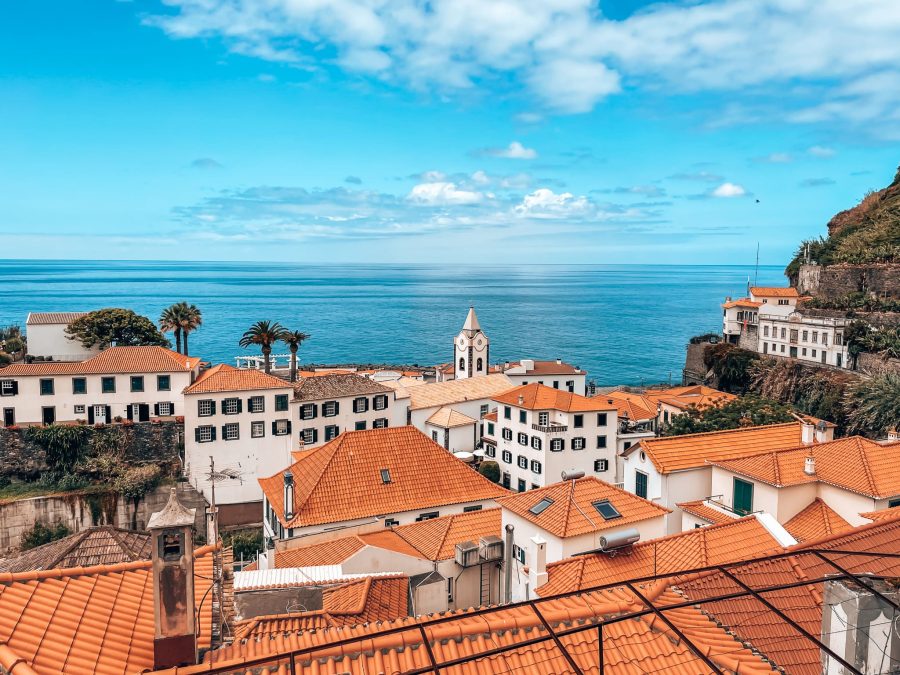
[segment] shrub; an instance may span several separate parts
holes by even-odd
[[[62,491],[71,491],[80,489],[85,487],[89,484],[85,479],[80,476],[73,474],[69,474],[60,478],[57,482],[58,489]]]
[[[501,475],[500,468],[496,461],[486,460],[481,463],[478,470],[480,474],[489,480],[495,483],[499,483]]]
[[[42,447],[46,453],[47,463],[50,470],[58,475],[70,473],[77,462],[82,459],[88,446],[88,436],[90,432],[86,428],[79,426],[54,425],[43,427],[29,427],[26,432],[26,438]]]
[[[860,433],[875,437],[883,437],[887,431],[900,425],[900,375],[893,373],[886,373],[867,379],[861,380],[848,388],[845,398],[847,421],[847,433]]]
[[[742,393],[746,391],[750,383],[750,367],[761,358],[757,353],[723,342],[705,347],[703,356],[705,365],[712,370],[717,379],[719,388],[728,391],[736,393]]]
[[[136,501],[159,484],[162,473],[160,467],[152,464],[127,468],[114,480],[114,489],[125,497]]]
[[[662,435],[667,436],[734,429],[745,426],[755,426],[795,421],[790,407],[777,401],[752,395],[747,395],[719,406],[715,406],[699,410],[693,407],[683,414],[675,416],[672,420],[662,431]]]
[[[31,530],[27,530],[22,536],[21,549],[24,551],[58,540],[69,535],[70,531],[66,525],[59,523],[49,526],[39,521],[37,521]]]
[[[240,530],[232,532],[227,532],[222,535],[223,545],[232,547],[234,559],[253,560],[256,556],[258,551],[263,550],[263,535],[262,531],[258,529],[252,530]]]

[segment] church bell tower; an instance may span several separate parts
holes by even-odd
[[[454,341],[454,373],[455,379],[461,379],[479,376],[487,375],[489,371],[489,340],[481,328],[474,307],[470,307],[464,325]]]

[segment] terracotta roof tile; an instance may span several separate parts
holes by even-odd
[[[306,567],[328,565],[336,565],[341,563],[364,547],[365,543],[356,535],[317,543],[308,546],[298,547],[275,552],[275,568]]]
[[[657,401],[685,410],[689,408],[703,409],[714,406],[719,406],[737,399],[736,395],[725,392],[703,385],[691,385],[693,386],[675,387],[658,390],[646,390],[642,395],[651,402],[655,411]]]
[[[427,419],[425,423],[444,428],[452,428],[476,424],[478,421],[470,417],[449,407],[442,407]]]
[[[750,293],[755,296],[762,297],[770,297],[795,298],[800,296],[796,288],[792,287],[750,287]]]
[[[504,374],[491,374],[483,376],[431,383],[418,383],[414,386],[405,386],[401,383],[387,381],[382,384],[397,390],[404,390],[410,399],[410,408],[414,410],[446,406],[451,406],[455,403],[473,400],[489,399],[513,387],[512,382]]]
[[[501,506],[556,536],[564,538],[616,528],[654,518],[664,517],[670,510],[593,477],[586,477],[571,481],[563,481],[544,487],[498,499]],[[607,500],[622,516],[607,521],[592,504]],[[552,502],[537,515],[531,510],[543,500]]]
[[[291,389],[292,385],[284,380],[255,369],[239,369],[226,364],[219,364],[201,373],[193,383],[184,389],[183,394],[214,393],[232,391],[246,391],[281,388]]]
[[[755,309],[761,307],[763,303],[750,300],[745,298],[722,303],[722,307],[726,309],[737,307]]]
[[[294,478],[294,518],[288,522],[284,520],[283,487],[283,472],[258,481],[284,527],[302,527],[460,503],[494,499],[506,495],[507,491],[486,479],[412,426],[345,432],[317,449],[302,453],[299,460],[288,468]],[[383,482],[382,470],[389,471],[389,482]]]
[[[657,415],[655,405],[640,395],[621,391],[613,391],[606,394],[598,394],[592,398],[606,401],[607,404],[616,408],[618,417],[625,418],[633,421],[654,420]]]
[[[703,500],[696,500],[698,501],[687,502],[676,504],[679,508],[688,513],[713,524],[727,523],[735,520],[738,516],[719,510],[709,505]]]
[[[0,376],[30,376],[84,374],[112,374],[188,372],[196,368],[200,361],[199,357],[185,356],[163,347],[153,346],[140,346],[136,347],[110,347],[91,358],[81,362],[36,362],[29,364],[19,363],[10,365],[0,369]]]
[[[799,542],[805,541],[843,532],[852,529],[852,525],[843,518],[823,501],[817,497],[807,506],[784,524],[785,529]]]
[[[533,360],[533,368],[526,371],[527,375],[574,375],[585,374],[585,371],[581,370],[570,364],[553,360]],[[521,361],[501,365],[501,372],[514,368],[522,367]]]
[[[874,498],[888,498],[900,494],[900,466],[892,449],[858,436],[827,442],[795,447],[749,456],[711,462],[716,466],[779,487],[818,482],[825,483]],[[815,458],[814,475],[805,474],[804,468],[807,457]]]
[[[628,455],[640,449],[644,451],[659,471],[664,473],[706,466],[710,462],[716,462],[782,448],[795,447],[801,442],[801,424],[797,422],[784,423],[730,430],[646,439],[624,451],[623,455]]]
[[[859,515],[872,521],[876,521],[889,520],[900,516],[900,507],[894,507],[886,509],[862,513]]]
[[[534,410],[556,410],[570,412],[610,411],[616,409],[615,405],[610,404],[601,397],[589,398],[536,383],[532,383],[514,388],[494,397],[493,400],[501,404]]]
[[[336,373],[334,374],[318,374],[314,377],[304,378],[295,385],[294,401],[308,401],[393,392],[391,388],[362,375],[351,373]]]
[[[86,567],[149,559],[151,554],[148,534],[106,526],[85,529],[83,531],[24,552],[19,556],[0,561],[0,572],[10,573],[59,568]]]

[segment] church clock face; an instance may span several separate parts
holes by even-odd
[[[477,340],[477,344],[479,347],[482,346],[483,342],[480,338]]]
[[[459,341],[459,345],[460,347],[464,347],[465,345],[465,340],[462,338],[460,338]]]

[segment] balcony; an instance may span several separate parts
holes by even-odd
[[[546,425],[532,424],[532,429],[539,432],[543,433],[552,434],[565,433],[568,429],[568,427],[563,425],[554,425],[556,424]]]

